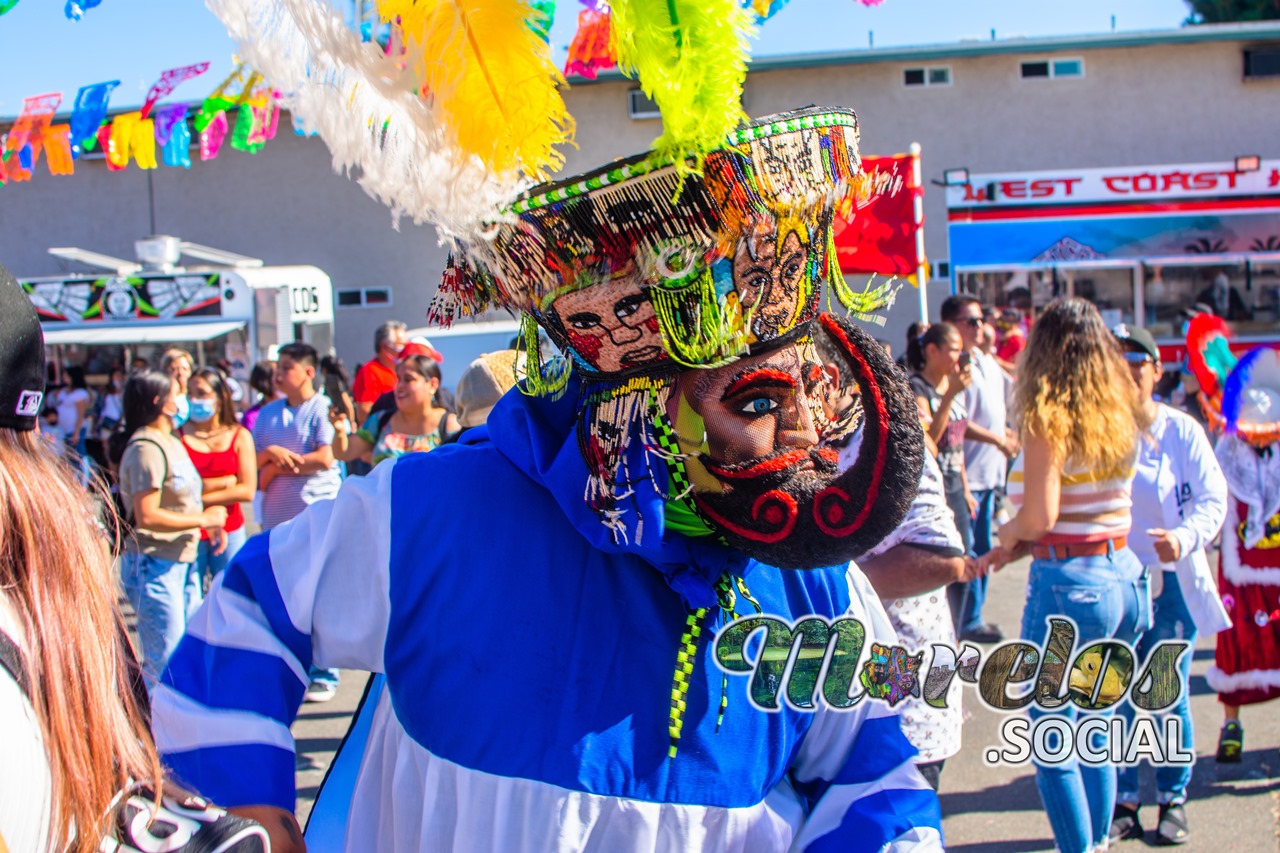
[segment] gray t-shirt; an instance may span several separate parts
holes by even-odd
[[[130,439],[119,466],[119,486],[124,506],[132,513],[134,494],[160,489],[160,508],[178,513],[197,515],[203,512],[201,479],[178,437],[147,427],[136,431]],[[134,539],[126,544],[129,549],[146,555],[176,562],[191,562],[197,555],[200,530],[197,526],[185,531],[171,532],[152,531],[135,526]]]
[[[302,456],[332,443],[334,430],[327,417],[331,403],[326,395],[318,393],[296,407],[290,407],[286,399],[277,400],[262,407],[252,431],[255,447],[260,451],[275,444]],[[340,485],[340,474],[336,461],[328,469],[310,474],[279,474],[268,484],[263,496],[261,525],[268,530],[293,518],[313,502],[335,498]]]

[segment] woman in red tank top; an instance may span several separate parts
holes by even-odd
[[[191,377],[188,386],[190,417],[182,432],[181,439],[203,482],[203,499],[205,506],[224,506],[227,510],[226,524],[227,548],[220,554],[213,554],[206,536],[202,535],[195,569],[203,579],[206,573],[212,578],[225,568],[246,540],[245,519],[241,503],[252,499],[257,486],[256,454],[250,433],[236,422],[229,388],[219,370],[205,367]]]

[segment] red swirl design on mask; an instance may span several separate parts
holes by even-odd
[[[799,513],[797,501],[788,493],[775,489],[761,495],[754,501],[751,511],[751,519],[756,522],[763,522],[764,529],[755,529],[744,527],[728,520],[714,511],[701,500],[696,501],[700,508],[714,523],[746,539],[767,543],[776,543],[790,536],[795,527]]]
[[[845,490],[833,485],[820,492],[815,498],[813,512],[815,522],[822,531],[832,536],[847,536],[855,528],[844,528],[839,526],[846,520],[848,508],[852,501],[851,497]]]
[[[848,537],[863,525],[877,501],[885,467],[889,427],[889,415],[882,391],[873,370],[859,348],[851,342],[840,326],[826,314],[818,316],[824,328],[854,362],[860,381],[868,430],[874,425],[874,461],[864,503],[855,518],[846,525],[838,526],[846,514],[843,506],[839,506],[839,520],[829,522],[824,516],[836,510],[823,510],[828,497],[835,497],[847,503],[852,502],[849,494],[833,485],[819,493],[813,504],[814,520],[823,531],[834,537]],[[865,442],[859,450],[859,455],[872,450]]]

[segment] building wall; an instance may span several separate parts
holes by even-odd
[[[1100,46],[1045,53],[1030,41],[1025,52],[875,62],[875,52],[852,55],[842,63],[753,70],[745,87],[744,106],[752,116],[814,103],[852,106],[861,116],[863,151],[884,154],[904,151],[912,141],[922,144],[925,180],[940,179],[944,169],[965,166],[974,172],[1134,165],[1229,160],[1238,155],[1280,156],[1280,80],[1243,82],[1240,40],[1125,47]],[[133,240],[155,231],[261,258],[269,264],[313,264],[329,272],[336,289],[389,286],[394,294],[391,308],[336,308],[336,348],[350,364],[368,358],[375,325],[391,317],[419,327],[445,260],[432,229],[403,222],[394,230],[389,212],[346,177],[335,174],[322,141],[292,135],[283,121],[281,134],[255,156],[225,148],[217,160],[183,169],[108,173],[104,161],[79,162],[73,178],[51,178],[40,164],[32,182],[0,187],[0,260],[20,276],[51,275],[83,269],[47,255],[49,246],[73,245],[131,259]],[[630,120],[627,111],[628,80],[576,83],[565,96],[577,123],[577,148],[566,150],[566,175],[645,149],[661,130],[660,120]],[[1055,56],[1084,58],[1083,79],[1020,80],[1019,62]],[[944,194],[930,185],[926,194],[926,248],[933,261],[947,258]],[[884,330],[875,332],[900,350],[904,327],[916,314],[916,295],[906,287]],[[903,87],[903,68],[949,65],[953,83],[946,87]],[[931,314],[949,287],[940,281],[929,289]],[[452,382],[463,365],[446,365],[446,383]],[[149,183],[154,196],[154,229],[149,204]]]

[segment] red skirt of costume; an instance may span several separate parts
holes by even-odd
[[[1215,663],[1207,673],[1207,681],[1224,703],[1237,706],[1260,703],[1280,697],[1280,514],[1270,520],[1264,537],[1254,548],[1245,548],[1241,535],[1241,516],[1247,511],[1243,505],[1231,499],[1222,534],[1219,575],[1219,588],[1223,603],[1233,622],[1233,627],[1218,634]]]

